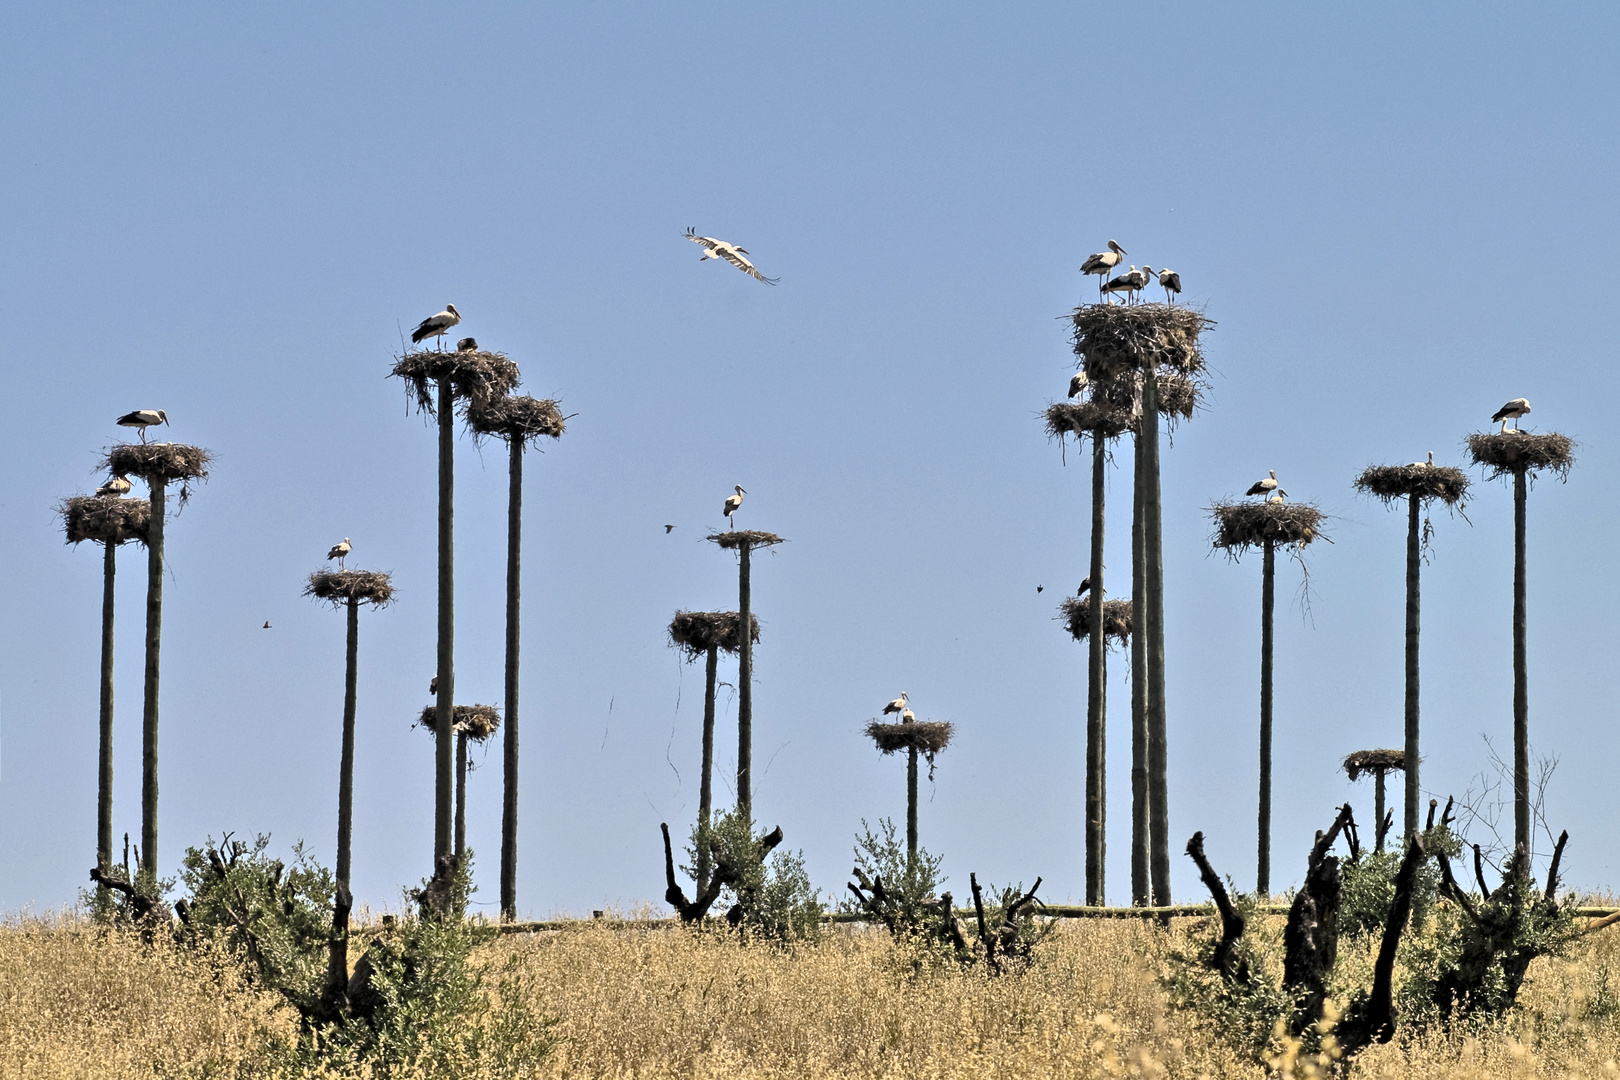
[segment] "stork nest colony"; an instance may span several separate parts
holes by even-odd
[[[1127,599],[1104,600],[1102,608],[1104,640],[1114,639],[1123,645],[1127,643],[1133,631],[1133,610],[1132,601]],[[1065,598],[1060,604],[1059,612],[1069,631],[1076,641],[1082,641],[1089,638],[1091,627],[1091,595]]]
[[[874,719],[868,722],[865,732],[885,756],[899,751],[914,749],[928,757],[931,764],[935,755],[947,746],[954,732],[954,726],[948,722],[933,722],[915,721],[908,723],[888,723]]]
[[[784,542],[784,538],[770,532],[751,530],[729,530],[709,536],[707,539],[717,544],[724,549],[736,549],[746,544],[749,548],[767,547]]]
[[[1374,749],[1355,752],[1347,756],[1343,762],[1343,767],[1352,782],[1356,781],[1362,772],[1379,772],[1391,770],[1404,770],[1404,751],[1400,749]]]
[[[1089,395],[1080,401],[1056,403],[1048,407],[1045,415],[1047,434],[1060,441],[1065,434],[1079,436],[1100,433],[1107,440],[1137,430],[1142,408],[1142,378],[1140,373],[1125,371],[1106,382],[1099,380],[1091,383]],[[1172,371],[1160,370],[1157,375],[1160,415],[1173,423],[1190,418],[1203,403],[1203,387],[1195,378]]]
[[[124,477],[134,476],[151,482],[186,481],[207,478],[212,455],[205,448],[175,443],[123,443],[112,446],[104,455],[100,466],[113,474]],[[189,490],[183,490],[182,498],[189,494]]]
[[[1238,556],[1251,547],[1262,547],[1268,543],[1278,547],[1302,549],[1320,536],[1320,524],[1324,516],[1319,509],[1309,504],[1261,501],[1219,502],[1209,508],[1218,526],[1212,545]]]
[[[1150,367],[1191,375],[1203,369],[1205,363],[1199,335],[1214,323],[1199,312],[1185,306],[1157,303],[1127,305],[1095,304],[1078,307],[1072,314],[1074,350],[1092,381],[1112,382],[1127,372],[1144,370]]]
[[[432,350],[415,350],[398,357],[391,373],[406,382],[408,394],[414,397],[418,409],[431,415],[435,412],[435,384],[442,379],[449,380],[454,398],[476,403],[488,403],[511,392],[521,382],[517,364],[500,353],[475,350],[452,352]]]
[[[1568,437],[1558,433],[1536,434],[1511,430],[1505,433],[1477,433],[1469,436],[1467,442],[1469,452],[1474,462],[1488,470],[1488,478],[1494,479],[1521,471],[1550,469],[1564,480],[1573,465],[1574,443]]]
[[[671,645],[683,649],[690,661],[705,655],[713,647],[735,654],[740,648],[739,638],[740,614],[734,611],[709,612],[677,611],[668,628]],[[757,617],[750,613],[751,639],[757,644],[760,639],[760,625]]]
[[[102,496],[76,496],[64,500],[59,509],[64,521],[67,542],[76,544],[86,540],[117,545],[133,540],[146,543],[150,513],[149,500]]]
[[[1421,501],[1439,500],[1449,506],[1456,506],[1464,500],[1471,482],[1462,469],[1423,464],[1398,466],[1369,466],[1355,479],[1354,486],[1359,490],[1379,498],[1388,504],[1400,499],[1415,496]]]
[[[464,733],[475,742],[484,742],[498,730],[501,720],[498,709],[487,705],[454,705],[452,729],[458,733]],[[436,707],[431,705],[424,708],[415,726],[426,728],[432,734],[436,729]]]
[[[542,436],[559,439],[565,430],[565,422],[556,401],[525,395],[520,396],[509,395],[496,398],[468,410],[468,423],[475,435],[498,437],[507,441],[527,442]]]
[[[380,571],[342,570],[336,571],[322,570],[311,574],[303,595],[330,602],[334,607],[345,607],[351,600],[372,605],[379,608],[386,606],[393,600],[394,591],[389,573]]]

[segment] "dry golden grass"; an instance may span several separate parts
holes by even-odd
[[[560,1078],[902,1078],[906,1080],[1100,1077],[1236,1078],[1313,1075],[1308,1063],[1280,1061],[1277,1072],[1243,1061],[1194,1018],[1171,1013],[1156,980],[1163,935],[1131,921],[1068,921],[1040,946],[1039,962],[1023,976],[995,979],[945,966],[919,965],[882,932],[842,930],[817,945],[785,951],[659,927],[620,929],[588,922],[558,933],[504,937],[486,948],[521,967],[562,1042],[540,1074]],[[0,1077],[278,1077],[271,1045],[294,1034],[295,1019],[272,996],[251,990],[228,966],[69,920],[35,920],[0,926]],[[1514,1015],[1502,1025],[1372,1047],[1357,1059],[1349,1076],[1395,1080],[1496,1080],[1620,1076],[1620,930],[1593,935],[1568,960],[1537,960]],[[1175,934],[1208,932],[1198,920],[1184,920]]]

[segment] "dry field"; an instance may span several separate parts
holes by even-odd
[[[1023,976],[995,979],[946,967],[922,965],[879,932],[838,932],[821,944],[785,951],[662,928],[615,929],[591,922],[561,933],[507,937],[488,947],[493,959],[520,968],[562,1040],[550,1058],[533,1069],[459,1072],[459,1076],[754,1078],[882,1077],[905,1078],[1257,1077],[1311,1073],[1301,1062],[1270,1071],[1242,1060],[1192,1017],[1171,1014],[1156,980],[1164,935],[1131,922],[1067,922],[1041,946],[1039,963]],[[230,964],[102,933],[74,919],[14,921],[0,928],[0,1078],[271,1077],[287,1075],[273,1051],[294,1029],[294,1015],[271,996],[249,988]],[[1594,934],[1567,961],[1538,960],[1513,1018],[1500,1027],[1371,1048],[1357,1060],[1350,1076],[1399,1078],[1620,1077],[1620,929]],[[1192,919],[1174,933],[1201,932]]]

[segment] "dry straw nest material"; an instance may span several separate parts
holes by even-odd
[[[404,381],[419,410],[432,415],[435,410],[436,401],[435,384],[441,379],[449,379],[454,397],[479,405],[508,394],[520,383],[518,365],[500,353],[476,350],[453,352],[433,350],[409,351],[397,358],[391,373]]]
[[[1439,500],[1449,506],[1457,506],[1464,500],[1470,485],[1469,477],[1459,468],[1419,464],[1397,466],[1370,466],[1357,477],[1353,485],[1359,490],[1383,500],[1386,504],[1412,496],[1418,497],[1420,501]]]
[[[690,611],[677,611],[668,628],[671,645],[685,651],[689,661],[705,655],[712,647],[734,654],[739,650],[738,631],[740,624],[740,613],[733,611],[701,612]],[[751,639],[756,644],[760,639],[760,625],[757,617],[750,613]]]
[[[343,607],[353,600],[380,608],[392,602],[394,591],[389,573],[381,571],[345,570],[322,570],[311,574],[303,595],[329,602],[335,607]]]
[[[1402,749],[1374,749],[1354,752],[1346,757],[1342,764],[1351,781],[1356,781],[1362,772],[1397,770],[1404,771],[1405,755]]]
[[[150,513],[149,500],[103,496],[76,496],[64,500],[59,509],[64,521],[67,542],[76,544],[87,540],[118,545],[131,541],[146,542]]]
[[[710,535],[707,539],[717,544],[724,549],[735,549],[747,544],[750,548],[767,547],[785,542],[783,538],[773,533],[754,530],[729,530]]]
[[[1212,544],[1237,556],[1252,547],[1262,547],[1268,543],[1276,547],[1302,549],[1321,536],[1320,525],[1324,516],[1317,507],[1304,503],[1259,501],[1218,502],[1209,509],[1218,527]]]
[[[1103,639],[1114,639],[1123,645],[1128,642],[1133,630],[1133,601],[1126,599],[1103,601]],[[1059,605],[1060,618],[1076,641],[1082,641],[1089,638],[1091,626],[1091,595],[1065,598]]]
[[[1469,436],[1467,442],[1469,452],[1474,463],[1486,469],[1488,477],[1493,479],[1524,470],[1528,471],[1551,470],[1563,480],[1573,465],[1574,443],[1566,436],[1556,433],[1537,434],[1512,430],[1504,433],[1476,433]]]
[[[929,722],[921,721],[890,723],[874,719],[868,722],[865,732],[885,756],[901,750],[915,749],[932,759],[934,755],[946,748],[954,732],[954,726],[948,722]]]
[[[1093,304],[1076,308],[1071,317],[1074,330],[1073,346],[1091,380],[1110,382],[1126,373],[1153,367],[1191,375],[1202,370],[1205,362],[1199,335],[1214,323],[1200,312],[1186,306],[1155,303],[1127,305]]]
[[[1056,403],[1049,406],[1045,414],[1045,425],[1049,437],[1059,440],[1070,434],[1078,438],[1097,435],[1106,440],[1115,438],[1134,428],[1135,416],[1129,408],[1121,408],[1104,399],[1092,397],[1077,401]]]
[[[127,477],[133,476],[150,481],[187,481],[207,478],[212,455],[205,448],[177,443],[123,443],[112,446],[104,455],[100,467],[118,476]]]
[[[565,421],[555,400],[539,399],[529,395],[508,395],[476,405],[468,410],[468,423],[475,435],[492,436],[508,441],[516,440],[527,442],[542,436],[557,439],[565,432]]]
[[[498,709],[494,706],[475,704],[454,706],[452,727],[455,732],[467,734],[470,739],[476,742],[484,742],[498,730],[501,720]],[[431,733],[435,731],[436,719],[436,706],[429,705],[423,709],[421,715],[416,722],[416,726],[423,727]]]

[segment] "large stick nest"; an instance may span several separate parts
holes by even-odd
[[[1424,502],[1437,499],[1449,506],[1456,506],[1464,500],[1471,482],[1462,470],[1454,467],[1432,466],[1425,463],[1396,466],[1370,466],[1361,473],[1354,482],[1354,486],[1361,491],[1379,498],[1387,504],[1413,496]]]
[[[481,406],[511,392],[521,382],[518,366],[503,354],[476,350],[453,352],[434,350],[414,350],[397,357],[391,375],[402,379],[420,411],[434,416],[436,405],[436,384],[441,378],[450,380],[453,398]]]
[[[117,545],[132,541],[146,542],[150,513],[149,500],[108,496],[76,496],[65,499],[58,509],[63,518],[67,542],[77,544],[86,540]]]
[[[1468,436],[1467,447],[1474,463],[1486,469],[1489,478],[1494,479],[1523,470],[1532,471],[1549,469],[1564,480],[1574,463],[1573,456],[1574,443],[1566,436],[1556,433],[1537,434],[1510,430],[1504,433],[1475,433]]]
[[[724,549],[736,549],[745,544],[752,548],[772,546],[784,542],[784,538],[773,533],[753,530],[729,530],[711,535],[707,539],[717,544]]]
[[[1136,416],[1127,408],[1117,407],[1105,399],[1092,397],[1072,402],[1061,402],[1050,405],[1044,414],[1048,437],[1062,441],[1064,436],[1072,435],[1078,438],[1095,435],[1108,441],[1134,429]]]
[[[874,719],[866,725],[865,732],[874,742],[879,750],[886,755],[902,750],[916,749],[931,759],[947,746],[954,732],[954,726],[948,722],[915,721],[907,723],[889,723]]]
[[[565,421],[555,400],[539,399],[529,395],[516,396],[508,394],[468,408],[467,422],[475,435],[497,437],[507,441],[528,442],[543,436],[558,440],[565,431]]]
[[[1133,631],[1133,610],[1132,601],[1127,599],[1104,600],[1102,610],[1104,639],[1114,639],[1123,645],[1127,643]],[[1089,638],[1091,627],[1091,594],[1066,598],[1059,605],[1060,618],[1076,641],[1082,641]]]
[[[452,730],[457,733],[466,733],[470,740],[481,743],[493,736],[500,726],[501,718],[497,708],[489,705],[454,705],[452,717]],[[436,706],[430,705],[424,708],[414,726],[426,728],[431,733],[436,731]]]
[[[1258,501],[1219,502],[1209,508],[1218,529],[1211,541],[1215,547],[1227,550],[1232,556],[1240,555],[1252,547],[1261,547],[1268,543],[1276,547],[1302,549],[1320,536],[1320,524],[1324,516],[1318,508],[1306,503]]]
[[[739,651],[740,613],[733,611],[699,612],[693,611],[677,611],[668,628],[671,645],[684,650],[690,662],[704,655],[713,647],[734,654]],[[760,626],[757,616],[750,613],[751,639],[757,644],[760,639]]]
[[[1185,306],[1157,303],[1127,305],[1097,304],[1079,306],[1072,314],[1074,350],[1092,381],[1115,381],[1125,372],[1159,368],[1190,375],[1202,371],[1205,362],[1200,340],[1203,330],[1215,324],[1200,312]]]
[[[100,467],[116,475],[124,477],[134,476],[149,481],[187,481],[207,478],[212,455],[205,448],[177,443],[123,443],[115,445],[105,452]]]
[[[1373,749],[1354,752],[1346,757],[1342,764],[1352,782],[1357,780],[1361,772],[1370,772],[1396,770],[1404,771],[1404,749]]]
[[[380,608],[392,603],[394,592],[389,573],[380,571],[346,570],[333,571],[323,570],[311,574],[303,595],[329,602],[335,607],[344,607],[351,599]]]

